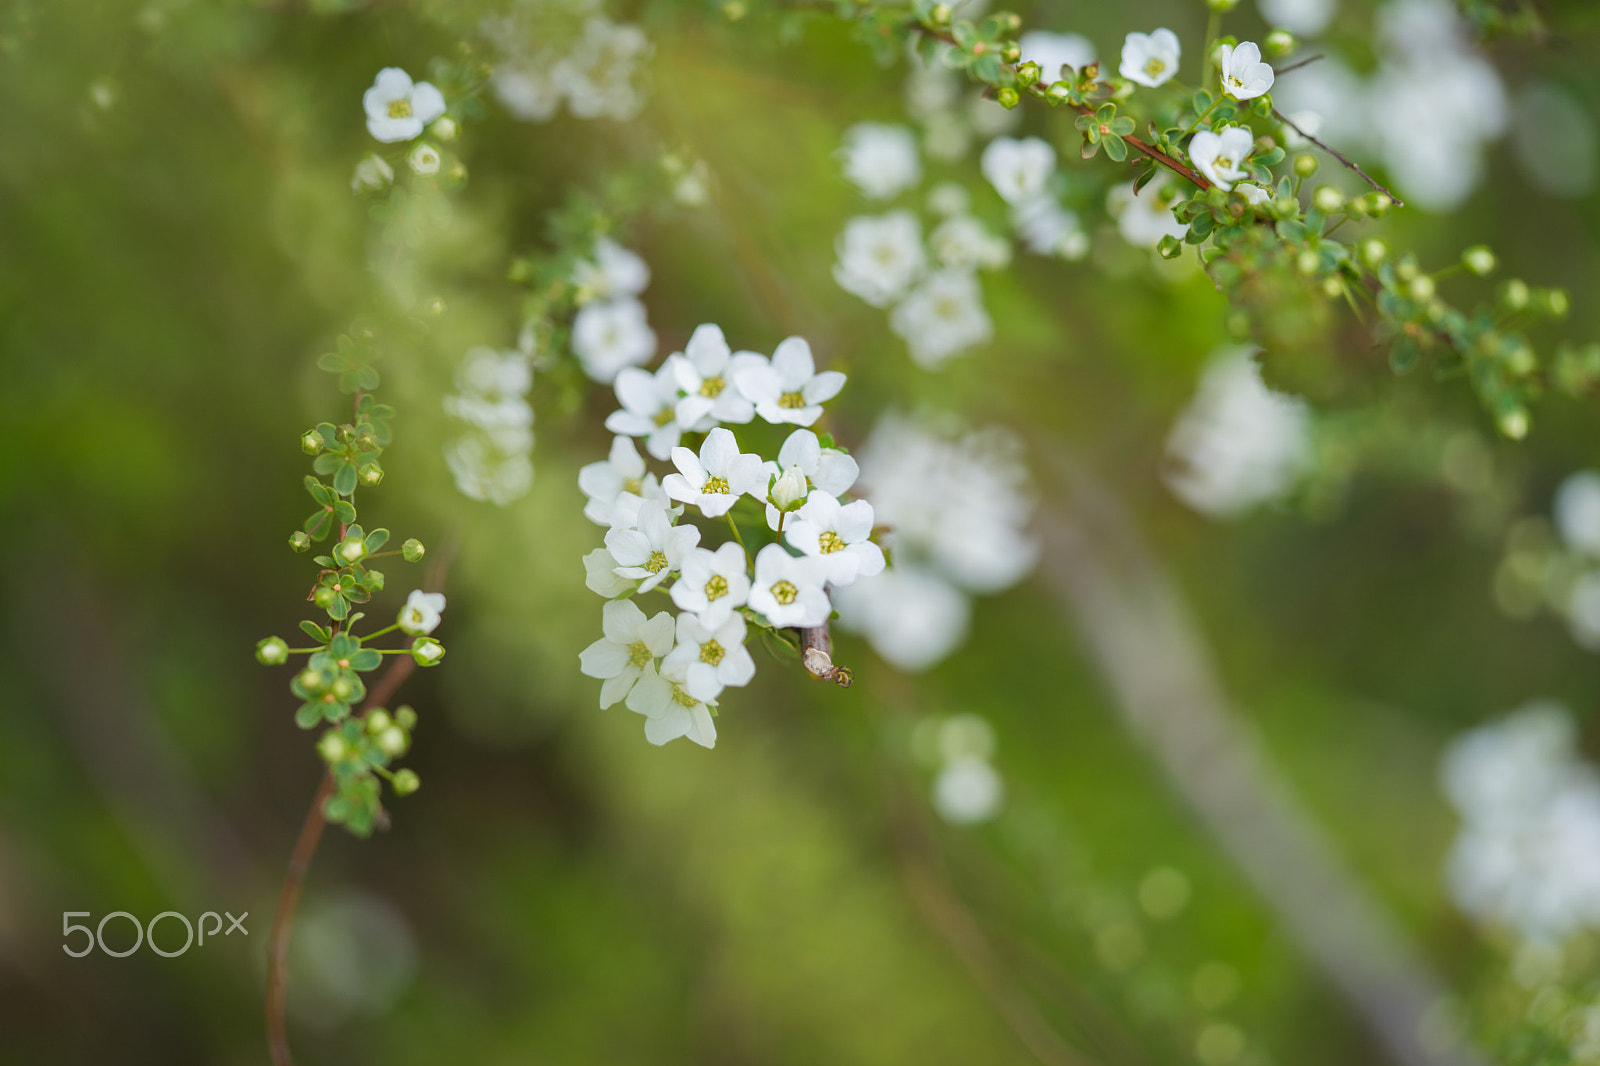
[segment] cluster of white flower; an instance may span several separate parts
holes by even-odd
[[[1229,348],[1217,353],[1204,371],[1195,397],[1174,427],[1166,445],[1170,463],[1164,474],[1168,487],[1188,505],[1215,518],[1232,517],[1287,493],[1307,468],[1311,457],[1311,415],[1301,400],[1271,391],[1263,382],[1251,348]]]
[[[1588,651],[1600,651],[1600,473],[1587,469],[1568,476],[1558,488],[1554,502],[1555,527],[1567,552],[1559,565],[1546,568],[1557,587],[1559,605],[1566,617],[1573,640]]]
[[[469,350],[457,372],[458,393],[444,398],[445,413],[469,425],[470,431],[445,445],[445,458],[460,491],[471,498],[505,505],[527,493],[532,481],[533,411],[526,398],[533,380],[527,355],[521,351],[498,352],[485,346]]]
[[[1015,130],[1022,117],[985,96],[980,89],[968,87],[965,78],[945,64],[941,55],[926,60],[913,50],[908,53],[909,72],[905,85],[905,104],[908,114],[922,126],[922,148],[931,159],[949,162],[965,157],[975,142]],[[1052,35],[1025,35],[1022,45],[1026,53],[1028,37]]]
[[[406,156],[406,164],[417,176],[430,177],[440,172],[443,160],[435,141],[449,141],[457,135],[456,121],[447,114],[447,105],[441,92],[429,82],[415,82],[402,68],[390,67],[381,69],[362,97],[369,133],[381,143],[392,144],[415,141],[429,131],[433,138],[418,142]],[[376,192],[386,188],[394,181],[394,169],[387,160],[375,153],[370,153],[358,163],[350,181],[354,192]]]
[[[1464,822],[1448,859],[1448,885],[1459,907],[1479,920],[1504,924],[1529,940],[1558,941],[1581,928],[1600,928],[1600,773],[1576,754],[1574,722],[1566,707],[1543,701],[1528,705],[1500,721],[1474,729],[1452,742],[1441,763],[1442,786]]]
[[[837,239],[834,278],[841,287],[875,307],[890,308],[890,328],[905,341],[914,360],[932,370],[958,354],[986,344],[993,336],[993,324],[984,306],[977,271],[1000,268],[1010,261],[1010,246],[971,213],[968,195],[960,185],[946,182],[932,190],[927,204],[937,221],[924,243],[922,219],[909,208],[897,208],[880,215],[861,215],[850,219]],[[845,175],[869,198],[890,200],[918,184],[922,175],[915,140],[908,128],[861,122],[846,132],[841,154]]]
[[[566,0],[564,20],[526,4],[504,17],[486,20],[482,29],[503,55],[492,74],[494,94],[514,117],[527,121],[548,121],[564,103],[572,115],[581,119],[607,118],[621,121],[633,118],[643,105],[644,95],[638,85],[640,67],[653,51],[647,36],[635,25],[614,23],[602,14],[600,0]]]
[[[963,713],[943,719],[927,719],[920,723],[913,744],[936,769],[931,791],[931,803],[942,818],[953,825],[971,825],[990,820],[999,813],[1005,798],[1004,784],[992,762],[995,746],[994,732],[987,720],[975,714]]]
[[[965,639],[970,623],[969,593],[995,593],[1016,583],[1033,567],[1038,547],[1026,529],[1034,507],[1027,474],[1019,459],[1020,445],[1010,434],[996,429],[965,432],[950,424],[892,414],[884,416],[861,451],[861,488],[873,502],[879,519],[889,530],[884,541],[895,561],[894,568],[839,592],[834,599],[843,626],[864,634],[884,660],[909,673],[927,669],[949,655]]]
[[[610,600],[604,611],[604,637],[583,652],[581,666],[586,675],[603,680],[601,707],[621,702],[646,718],[646,739],[657,745],[682,736],[709,748],[715,743],[714,708],[724,687],[748,685],[755,666],[744,646],[750,624],[778,629],[822,627],[833,611],[829,592],[885,570],[884,553],[870,538],[875,524],[873,505],[863,500],[839,501],[858,475],[857,462],[809,429],[847,380],[839,371],[817,372],[808,342],[795,336],[780,342],[772,357],[730,349],[719,326],[701,325],[682,352],[670,355],[655,373],[631,367],[618,373],[614,387],[622,406],[605,423],[616,435],[608,460],[587,465],[578,474],[588,519],[607,528],[604,546],[585,557],[588,587]],[[730,425],[748,424],[756,420],[794,428],[772,460],[743,450]],[[689,507],[707,519],[726,519],[734,538],[713,548],[702,544],[703,529],[681,518]],[[742,535],[731,511],[745,496],[764,507],[767,536],[757,525]],[[629,597],[660,589],[681,613],[647,616]],[[633,443],[640,436],[654,459],[671,461],[675,471],[658,480]],[[678,443],[686,433],[705,434],[697,452]],[[767,542],[751,558],[744,545],[758,536]]]
[[[1058,165],[1055,150],[1049,143],[1038,137],[1017,138],[999,137],[989,143],[980,159],[981,172],[1009,206],[1014,229],[1026,248],[1036,254],[1074,260],[1080,259],[1088,253],[1091,244],[1075,213],[1061,205],[1050,184]]]
[[[576,301],[580,307],[572,323],[571,346],[585,373],[595,381],[610,385],[624,368],[643,366],[655,356],[657,339],[648,322],[646,307],[638,298],[650,282],[650,270],[642,258],[603,236],[596,241],[593,259],[579,262],[571,280],[577,291]]]
[[[1504,132],[1510,116],[1504,85],[1496,69],[1474,48],[1458,10],[1447,0],[1396,0],[1379,8],[1377,23],[1378,68],[1365,80],[1333,55],[1294,73],[1274,94],[1280,108],[1307,132],[1351,150],[1375,150],[1395,177],[1396,189],[1411,203],[1443,212],[1462,203],[1481,179],[1484,146]]]

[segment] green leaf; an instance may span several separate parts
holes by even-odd
[[[309,475],[303,480],[307,491],[318,504],[326,505],[332,502],[334,495],[332,491],[315,478]]]
[[[349,615],[349,601],[342,593],[336,596],[326,610],[329,617],[335,620],[343,620]]]
[[[374,649],[364,648],[349,656],[350,668],[359,671],[371,671],[381,665],[382,659],[380,652]]]
[[[385,528],[379,528],[366,535],[365,542],[365,548],[368,555],[377,552],[390,540],[390,531]]]
[[[1100,142],[1097,138],[1086,132],[1084,144],[1081,149],[1082,158],[1087,159],[1093,158],[1098,153],[1100,146]]]
[[[313,462],[313,470],[320,475],[327,475],[337,469],[341,463],[345,461],[342,454],[329,451],[318,455]]]
[[[1392,371],[1398,375],[1404,375],[1414,370],[1421,356],[1416,344],[1408,337],[1401,336],[1396,340],[1389,353],[1389,361]]]
[[[300,628],[313,640],[320,644],[328,644],[331,635],[327,629],[313,621],[304,620],[299,623]]]
[[[978,80],[988,83],[993,83],[999,80],[1002,67],[1001,59],[995,52],[987,52],[975,59],[970,68],[971,75]]]
[[[355,463],[343,462],[339,467],[333,478],[333,488],[341,496],[348,497],[354,492],[358,484],[358,471]]]
[[[1110,129],[1112,134],[1123,137],[1127,136],[1133,133],[1136,127],[1134,120],[1126,116],[1120,116],[1110,123]]]
[[[353,504],[346,500],[335,500],[333,515],[341,522],[348,524],[355,521],[357,512]]]
[[[331,530],[335,516],[329,510],[319,510],[306,519],[303,526],[304,531],[315,540],[321,540],[326,537]]]
[[[294,716],[296,725],[303,729],[310,729],[322,721],[322,706],[320,702],[306,702],[297,709]]]
[[[1102,138],[1104,148],[1108,157],[1116,162],[1123,162],[1127,156],[1127,149],[1124,141],[1120,136],[1110,135]]]

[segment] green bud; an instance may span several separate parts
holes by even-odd
[[[336,678],[329,687],[328,692],[337,702],[344,703],[350,702],[356,696],[356,689],[354,685],[348,678],[342,676]]]
[[[459,127],[456,121],[451,117],[447,115],[439,118],[429,127],[429,131],[434,138],[442,142],[448,142],[454,140],[459,132]]]
[[[1231,11],[1237,4],[1238,0],[1208,0],[1208,7],[1213,11],[1223,13]]]
[[[312,541],[309,535],[301,530],[296,530],[291,535],[288,541],[289,545],[294,552],[305,552],[311,547]]]
[[[446,652],[443,646],[436,640],[430,637],[418,637],[415,641],[411,650],[412,657],[418,666],[426,667],[437,665]]]
[[[1421,272],[1415,257],[1408,253],[1396,263],[1395,271],[1398,278],[1403,281],[1409,282],[1418,276]]]
[[[1022,22],[1021,17],[1013,12],[1000,12],[993,16],[1004,34],[1015,34],[1020,30]]]
[[[396,794],[402,796],[414,793],[420,786],[420,781],[415,771],[404,769],[394,773],[391,783]]]
[[[313,595],[313,602],[320,609],[325,611],[329,610],[336,604],[339,594],[327,586],[318,586]]]
[[[347,537],[336,546],[334,554],[342,562],[348,564],[357,562],[366,555],[365,541],[358,537]]]
[[[1030,60],[1019,65],[1016,70],[1018,83],[1025,87],[1031,86],[1038,81],[1042,73],[1038,64]]]
[[[1319,166],[1319,162],[1316,157],[1309,153],[1300,153],[1295,156],[1293,163],[1294,173],[1303,178],[1309,177],[1316,172]]]
[[[393,723],[391,718],[386,710],[379,708],[370,712],[365,719],[365,727],[369,733],[377,734],[391,727]]]
[[[319,753],[325,762],[332,764],[340,761],[346,757],[349,751],[349,747],[340,734],[335,730],[330,730],[321,737],[317,746]]]
[[[1015,43],[1007,45],[1002,51],[1001,56],[1004,63],[1013,64],[1020,60],[1021,54],[1020,47]]]
[[[1387,215],[1393,206],[1394,200],[1386,194],[1373,192],[1366,197],[1366,207],[1374,217],[1383,217]]]
[[[1565,318],[1570,308],[1570,299],[1565,289],[1555,288],[1539,290],[1537,296],[1538,310],[1554,318]]]
[[[1336,275],[1331,275],[1322,281],[1321,286],[1323,292],[1326,297],[1333,299],[1341,297],[1344,292],[1343,281]]]
[[[1339,211],[1345,206],[1345,197],[1337,188],[1328,185],[1318,186],[1313,195],[1313,205],[1325,214],[1331,214]]]
[[[325,443],[320,433],[314,429],[304,433],[300,439],[300,444],[303,452],[309,455],[317,455],[324,449]]]
[[[1007,110],[1014,109],[1020,102],[1020,94],[1015,88],[1006,87],[998,90],[996,96],[998,102]]]
[[[1519,406],[1502,413],[1497,420],[1498,427],[1505,436],[1513,440],[1520,440],[1526,437],[1530,426],[1529,417],[1527,411]]]
[[[256,657],[259,662],[268,665],[278,665],[287,661],[289,650],[287,644],[279,637],[273,636],[261,640],[256,647]]]
[[[409,745],[405,733],[393,725],[386,729],[377,734],[376,741],[380,750],[392,757],[396,757],[404,753]]]
[[[326,675],[320,670],[308,667],[300,672],[296,679],[299,685],[308,692],[319,692],[326,684]]]
[[[408,705],[403,705],[397,709],[394,716],[396,724],[408,733],[412,731],[416,723],[416,715],[413,709]]]
[[[420,541],[411,537],[402,544],[402,556],[405,561],[414,563],[421,560],[426,553],[426,548]]]
[[[1436,291],[1434,279],[1426,274],[1420,274],[1409,281],[1408,290],[1412,298],[1420,302],[1426,302],[1432,300]]]
[[[1065,81],[1056,81],[1050,85],[1046,92],[1046,97],[1049,102],[1056,105],[1064,103],[1069,99],[1071,90],[1070,84]]]
[[[381,483],[384,477],[384,471],[376,462],[364,464],[358,472],[361,484],[367,487],[376,487]]]
[[[385,580],[384,574],[380,571],[372,569],[366,570],[365,583],[370,591],[375,592],[383,591]]]
[[[1284,56],[1294,51],[1298,43],[1293,33],[1286,29],[1278,28],[1271,31],[1264,40],[1263,47],[1264,52],[1271,56]]]
[[[1512,374],[1520,377],[1529,375],[1537,369],[1537,359],[1532,349],[1526,343],[1521,343],[1509,350],[1502,359],[1507,370]]]
[[[1480,277],[1486,276],[1493,272],[1497,264],[1496,257],[1488,247],[1483,245],[1467,248],[1462,254],[1462,262],[1471,273]]]
[[[1296,260],[1296,268],[1303,275],[1310,276],[1319,272],[1322,265],[1321,255],[1310,249],[1305,249],[1298,253]]]
[[[1520,279],[1513,278],[1507,281],[1502,288],[1501,297],[1502,302],[1506,308],[1512,311],[1521,311],[1527,308],[1531,298],[1531,291],[1528,285]]]
[[[1363,263],[1370,267],[1375,267],[1387,257],[1388,251],[1387,245],[1381,238],[1369,237],[1359,243],[1359,254]]]
[[[950,22],[953,13],[950,3],[937,3],[928,12],[928,21],[935,26],[944,26]]]
[[[1170,260],[1178,258],[1182,253],[1184,247],[1183,242],[1171,234],[1166,234],[1160,239],[1157,249],[1162,258]]]

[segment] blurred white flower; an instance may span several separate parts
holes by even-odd
[[[635,25],[614,23],[603,17],[591,17],[585,24],[582,38],[571,54],[558,64],[555,75],[565,94],[568,108],[577,118],[606,118],[622,121],[634,118],[643,104],[643,96],[637,88],[636,68],[650,56],[652,50],[648,37]]]
[[[824,624],[831,613],[831,605],[824,588],[824,574],[820,563],[809,557],[793,557],[780,544],[770,544],[761,549],[755,560],[755,574],[748,601],[750,607],[763,615],[775,627],[810,627]]]
[[[492,75],[492,86],[496,96],[513,116],[524,121],[546,121],[554,116],[563,98],[563,90],[556,80],[554,67],[525,59],[513,59],[497,64]]]
[[[1549,80],[1523,85],[1517,95],[1512,133],[1515,156],[1525,177],[1545,194],[1566,198],[1579,198],[1594,190],[1600,166],[1600,145],[1597,141],[1595,117],[1577,97]]]
[[[1007,203],[1015,205],[1033,200],[1042,194],[1056,167],[1056,152],[1049,143],[1038,137],[1023,138],[997,137],[986,146],[980,160],[980,168],[984,176]]]
[[[966,596],[949,581],[932,571],[898,560],[875,577],[859,579],[854,585],[836,590],[832,596],[844,628],[863,634],[882,658],[903,672],[914,673],[926,670],[945,658],[963,642],[969,630],[970,607]]]
[[[919,220],[911,211],[901,209],[879,216],[858,216],[849,220],[834,244],[838,258],[832,274],[842,288],[875,307],[885,307],[901,297],[926,267]]]
[[[1154,248],[1164,236],[1170,235],[1180,240],[1186,235],[1188,227],[1173,216],[1169,197],[1171,184],[1162,176],[1154,179],[1135,195],[1132,181],[1112,187],[1107,194],[1107,211],[1116,218],[1119,232],[1128,243],[1141,247]]]
[[[845,177],[869,198],[882,200],[891,198],[920,182],[921,172],[914,135],[908,127],[863,121],[851,127],[845,133],[840,153]]]
[[[1197,393],[1168,438],[1167,449],[1170,464],[1164,475],[1169,488],[1188,505],[1215,518],[1232,517],[1289,492],[1311,460],[1310,415],[1302,401],[1268,390],[1249,349],[1225,349],[1212,359],[1202,375]]]
[[[926,369],[935,369],[959,353],[988,343],[993,338],[993,324],[983,304],[981,287],[972,271],[946,269],[933,273],[893,310],[890,317],[890,328],[906,341],[913,360]]]
[[[1012,224],[1018,235],[1031,253],[1073,260],[1082,258],[1089,250],[1090,242],[1075,213],[1065,208],[1049,195],[1042,195],[1016,204],[1011,209]]]
[[[930,235],[928,244],[933,256],[941,266],[968,271],[979,269],[989,270],[1003,268],[1011,259],[1010,241],[993,233],[976,217],[963,213],[953,213],[943,220]]]
[[[1176,34],[1168,28],[1159,28],[1149,34],[1134,32],[1127,34],[1121,54],[1119,72],[1121,76],[1146,87],[1157,87],[1169,81],[1178,71],[1181,53],[1181,44]]]
[[[1600,651],[1600,571],[1591,570],[1576,578],[1568,591],[1564,608],[1571,636],[1578,645],[1588,651]]]
[[[809,344],[802,337],[789,337],[779,343],[770,361],[757,357],[735,370],[735,380],[741,392],[754,403],[757,414],[768,423],[810,426],[821,416],[823,403],[837,395],[846,382],[846,375],[836,371],[817,372]]]
[[[1264,20],[1271,26],[1284,28],[1304,37],[1312,37],[1321,33],[1330,23],[1337,10],[1337,0],[1257,0],[1257,5]]]
[[[1218,54],[1222,88],[1225,95],[1241,100],[1253,99],[1267,93],[1273,86],[1275,78],[1272,66],[1262,61],[1259,46],[1253,42],[1246,41],[1236,46],[1225,44],[1220,47]]]
[[[872,576],[883,571],[885,564],[883,550],[869,539],[874,526],[874,510],[866,499],[843,504],[833,496],[815,489],[785,527],[785,537],[789,544],[822,564],[824,577],[831,586],[840,587],[853,584],[859,576]]]
[[[437,174],[441,165],[441,157],[437,149],[427,144],[419,144],[413,148],[407,156],[407,165],[415,174],[425,177]]]
[[[636,367],[626,367],[616,374],[614,389],[622,408],[607,417],[605,427],[615,434],[645,438],[647,452],[656,459],[665,461],[677,445],[684,428],[677,421],[678,384],[672,368],[664,363],[654,374]]]
[[[599,699],[600,708],[607,708],[624,699],[655,660],[668,654],[673,648],[674,625],[671,614],[663,611],[650,618],[630,599],[608,601],[603,607],[602,622],[603,637],[586,647],[580,654],[580,670],[586,676],[603,681]]]
[[[999,775],[987,761],[971,757],[952,760],[939,771],[933,784],[932,802],[939,815],[948,822],[957,825],[971,825],[992,819],[999,812],[1004,800],[1003,783]]]
[[[375,154],[370,153],[359,161],[352,175],[351,186],[353,192],[375,192],[386,188],[393,182],[394,174],[392,167],[384,160]]]
[[[637,299],[623,298],[615,300],[591,302],[580,308],[573,321],[571,343],[585,373],[596,382],[611,384],[625,367],[638,367],[649,361],[656,349],[656,335],[648,325],[646,308]]]
[[[1018,42],[1021,52],[1020,61],[1037,63],[1042,73],[1041,80],[1047,83],[1059,80],[1063,77],[1062,66],[1069,66],[1077,72],[1095,61],[1096,49],[1092,42],[1078,34],[1061,34],[1044,31],[1029,31],[1021,36]]]
[[[431,634],[441,621],[441,614],[446,605],[446,597],[440,593],[428,593],[418,589],[410,593],[405,604],[400,611],[397,624],[402,631],[413,636],[425,636]]]
[[[1556,529],[1568,547],[1590,555],[1600,556],[1600,472],[1585,470],[1570,475],[1562,481],[1555,495],[1553,509]]]
[[[403,69],[391,67],[381,70],[362,98],[369,132],[379,142],[392,143],[410,140],[420,136],[426,126],[445,113],[445,101],[437,88],[428,82],[415,83]]]
[[[1245,161],[1254,149],[1254,135],[1247,126],[1224,126],[1220,133],[1204,129],[1193,136],[1187,149],[1190,159],[1205,177],[1224,190],[1231,189],[1234,183],[1247,176]]]
[[[698,456],[688,448],[674,447],[670,458],[678,470],[662,479],[662,487],[671,498],[692,504],[706,517],[720,517],[726,514],[743,494],[750,494],[759,498],[758,488],[764,487],[763,461],[758,454],[742,453],[732,432],[719,426],[706,435]]]
[[[579,260],[573,271],[572,282],[577,288],[576,302],[581,305],[594,301],[605,301],[640,295],[648,285],[651,276],[648,264],[636,253],[622,247],[605,236],[596,241],[593,260]]]
[[[493,441],[481,435],[461,437],[447,444],[444,449],[446,462],[454,478],[458,491],[470,498],[505,506],[524,495],[531,485],[533,474],[531,461],[525,452],[508,453],[497,447]]]

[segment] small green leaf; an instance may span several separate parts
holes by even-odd
[[[308,475],[303,481],[308,492],[317,503],[325,505],[331,503],[334,495],[330,489],[315,478]]]
[[[333,488],[341,496],[348,497],[354,492],[358,484],[358,467],[353,463],[346,461],[340,464],[333,478]]]
[[[359,671],[371,671],[381,665],[382,659],[380,652],[374,649],[364,648],[349,656],[350,668]]]
[[[295,713],[295,724],[302,729],[310,729],[322,721],[322,706],[320,702],[308,702],[301,705]]]
[[[319,510],[307,518],[302,526],[305,532],[315,540],[321,540],[326,537],[332,528],[334,517],[329,510]]]
[[[1102,138],[1103,143],[1107,156],[1115,162],[1123,162],[1127,156],[1127,149],[1124,141],[1120,136],[1110,135]]]
[[[346,500],[335,500],[333,515],[341,522],[348,524],[355,521],[357,512],[353,504]]]
[[[390,540],[390,531],[385,528],[379,528],[366,535],[365,542],[365,548],[368,555],[377,552]]]
[[[308,620],[304,620],[299,623],[300,628],[313,640],[321,644],[327,644],[330,639],[329,631],[315,622]]]

